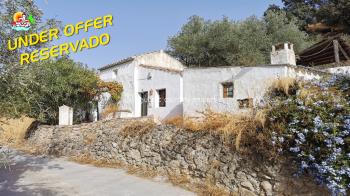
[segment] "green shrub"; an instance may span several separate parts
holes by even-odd
[[[291,156],[299,166],[301,174],[305,170],[312,173],[317,181],[328,186],[334,195],[345,195],[347,190],[350,189],[350,133],[349,78],[342,76],[335,76],[326,81],[303,82],[295,86],[296,90],[294,94],[288,95],[279,90],[272,90],[269,102],[273,106],[268,113],[268,124],[267,129],[271,132],[273,144],[279,153],[284,155]]]

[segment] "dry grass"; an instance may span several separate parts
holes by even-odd
[[[102,119],[105,119],[110,117],[115,118],[115,116],[118,111],[119,110],[118,105],[114,104],[109,104],[105,106],[101,115]]]
[[[191,188],[187,185],[190,185],[191,181],[189,176],[187,175],[181,175],[170,174],[166,175],[168,176],[168,181],[174,185],[177,186],[187,189]]]
[[[261,127],[259,128],[264,128],[266,124],[267,120],[267,115],[268,109],[263,109],[256,111],[256,112],[254,116],[254,120],[256,124],[256,126]]]
[[[174,185],[183,188],[187,190],[196,192],[199,196],[228,196],[232,195],[232,194],[221,188],[217,186],[213,183],[206,180],[203,182],[199,183],[195,183],[191,182],[191,177],[187,175],[176,175],[168,174],[168,181]]]
[[[142,119],[140,120],[133,120],[126,123],[122,128],[120,132],[121,135],[126,136],[131,136],[135,137],[136,136],[140,136],[145,134],[149,132],[154,128],[155,128],[156,124],[152,119]]]
[[[140,177],[149,178],[153,178],[158,175],[157,171],[147,167],[141,167],[129,165],[119,161],[109,161],[105,159],[101,159],[97,160],[92,158],[88,155],[82,155],[80,156],[74,156],[69,158],[69,160],[82,164],[87,164],[92,165],[96,167],[116,168],[120,169],[124,169],[126,170],[128,174],[135,175]]]
[[[84,164],[89,164],[98,167],[116,168],[124,168],[125,166],[126,165],[120,162],[114,161],[112,162],[104,159],[100,159],[98,160],[94,159],[87,155],[82,155],[80,156],[74,156],[69,158],[69,160],[79,163]]]
[[[191,177],[187,175],[178,175],[168,174],[168,181],[174,185],[196,193],[200,196],[234,196],[235,194],[227,192],[226,190],[217,186],[213,183],[209,182],[208,180],[204,180],[204,182],[199,183],[195,183],[191,181]]]
[[[217,113],[207,109],[203,114],[203,118],[199,119],[177,117],[175,118],[165,120],[163,123],[172,125],[191,131],[207,131],[213,134],[219,135],[225,144],[234,147],[236,151],[250,159],[262,161],[263,160],[275,161],[276,157],[276,150],[274,150],[271,141],[270,131],[264,131],[265,127],[268,122],[266,116],[268,110],[263,110],[253,111],[252,113],[243,115],[237,115],[226,113]]]
[[[149,178],[153,178],[157,176],[158,174],[156,170],[155,172],[155,170],[148,167],[129,166],[127,166],[127,173],[133,175],[135,175],[140,177]]]
[[[28,129],[32,124],[35,120],[31,118],[26,117],[22,117],[18,119],[12,119],[0,118],[0,144],[2,144],[22,151],[29,154],[36,155],[41,154],[40,149],[36,148],[36,147],[26,143],[25,139]]]
[[[238,196],[238,194],[234,193],[227,192],[227,191],[221,188],[220,188],[213,184],[203,183],[205,184],[198,184],[197,187],[198,191],[197,192],[199,196],[236,196],[236,195]]]
[[[221,135],[225,142],[231,142],[232,138],[235,138],[234,143],[236,149],[239,150],[240,142],[243,134],[249,130],[255,130],[258,124],[256,120],[253,115],[245,114],[247,115],[239,114],[239,115],[227,113],[218,113],[208,109],[203,112],[203,118],[199,119],[184,118],[178,117],[166,120],[163,123],[172,125],[192,131],[209,131],[213,134]],[[261,123],[259,124],[264,124],[264,116],[260,115],[257,121]]]
[[[294,88],[297,84],[297,82],[294,78],[284,77],[286,78],[281,78],[277,80],[275,80],[272,84],[272,89],[273,89],[279,92],[283,92],[285,95],[289,95],[293,93]]]
[[[188,120],[187,119],[187,118],[182,117],[184,116],[175,116],[177,117],[168,118],[162,121],[163,124],[172,125],[176,126],[177,127],[183,128],[184,126],[184,119]]]
[[[0,121],[0,141],[3,142],[8,143],[19,144],[23,143],[28,129],[30,126],[34,121],[34,119],[26,117],[22,117],[18,119],[9,119],[1,118]]]

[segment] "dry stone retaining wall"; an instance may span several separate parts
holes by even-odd
[[[262,163],[254,163],[244,158],[222,142],[220,138],[207,132],[193,132],[180,129],[166,125],[158,125],[147,133],[134,136],[122,134],[121,130],[125,123],[131,123],[126,120],[115,119],[113,120],[70,126],[41,126],[30,135],[28,141],[39,148],[45,153],[61,156],[72,156],[87,155],[97,160],[102,159],[113,161],[118,161],[137,166],[144,166],[152,168],[162,172],[166,172],[191,176],[194,180],[203,182],[208,179],[215,182],[218,186],[246,195],[279,195],[279,193],[287,191],[298,194],[303,193],[309,193],[314,191],[316,186],[310,181],[300,180],[301,185],[295,185],[297,180],[292,181],[287,177],[281,175],[282,166],[273,166]],[[294,190],[296,186],[304,187],[299,189]],[[288,183],[293,182],[293,187]],[[305,192],[301,192],[303,188]]]

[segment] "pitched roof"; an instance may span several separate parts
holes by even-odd
[[[110,64],[108,64],[97,69],[100,71],[108,69],[115,66],[123,64],[129,62],[133,61],[134,59],[138,57],[143,55],[148,54],[159,52],[161,52],[164,50],[156,50],[158,51],[153,51],[140,54],[131,56],[120,60]]]
[[[100,71],[108,69],[115,66],[129,62],[134,60],[136,56],[133,56],[125,58],[113,63],[100,67],[98,70],[100,70]]]

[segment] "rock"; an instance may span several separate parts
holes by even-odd
[[[230,156],[227,156],[227,154],[223,154],[221,155],[220,156],[220,161],[224,163],[228,163],[232,160]]]
[[[266,168],[267,175],[273,178],[277,175],[277,171],[281,170],[277,167],[275,166],[267,166],[269,165],[265,166]]]
[[[251,172],[250,175],[255,178],[257,177],[257,174],[255,172]]]
[[[135,149],[134,149],[129,152],[130,156],[130,158],[134,159],[135,160],[140,160],[141,156],[139,151]]]
[[[140,152],[142,157],[151,157],[155,155],[156,154],[152,152],[149,146],[141,146]]]
[[[254,188],[252,184],[248,181],[245,181],[241,183],[241,186],[248,189],[249,190],[254,191]]]
[[[260,176],[265,179],[269,180],[273,179],[270,177],[271,176],[265,175]]]
[[[170,168],[179,168],[180,166],[180,162],[177,160],[172,160],[172,162],[171,160],[169,164]]]
[[[236,175],[236,179],[240,181],[246,181],[247,179],[246,174],[244,172],[240,171],[238,171]]]
[[[247,177],[249,182],[251,183],[256,191],[257,192],[261,191],[260,190],[259,183],[260,185],[260,183],[257,178],[251,177],[253,176],[248,175]]]
[[[201,150],[196,150],[193,157],[194,162],[197,167],[197,169],[204,172],[208,170],[208,156]]]
[[[115,148],[117,147],[117,143],[113,142],[112,143],[112,147]]]
[[[161,165],[162,159],[160,155],[159,154],[155,154],[154,157],[151,158],[152,162],[151,160],[151,164],[154,166],[158,166]]]
[[[239,191],[239,195],[242,196],[258,196],[253,192],[244,188],[240,188]]]
[[[268,196],[272,196],[272,190],[273,192],[272,188],[272,184],[271,186],[270,182],[266,181],[263,181],[261,184],[262,189],[264,190],[266,195]]]

